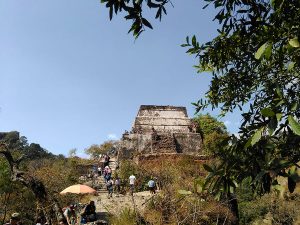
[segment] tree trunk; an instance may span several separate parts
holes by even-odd
[[[234,222],[233,220],[233,225],[239,225],[239,218],[238,203],[237,199],[235,195],[231,193],[229,193],[228,195],[227,193],[228,202],[230,209],[232,213],[235,218]]]

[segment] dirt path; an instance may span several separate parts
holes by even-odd
[[[128,208],[134,210],[135,207],[140,212],[142,212],[147,204],[147,203],[152,196],[149,191],[139,192],[134,193],[133,198],[129,193],[125,195],[120,194],[118,197],[114,192],[112,197],[108,199],[108,194],[106,190],[105,181],[103,176],[99,176],[93,181],[89,181],[84,184],[91,186],[96,183],[97,187],[98,196],[91,196],[90,200],[94,200],[96,207],[96,211],[98,215],[99,220],[107,221],[107,215],[112,214],[116,215],[122,212],[123,209]],[[111,158],[109,165],[114,173],[116,169],[116,162],[115,158]]]
[[[148,192],[150,191],[143,191],[145,192],[140,192],[134,193],[133,199],[130,194],[124,195],[119,194],[118,198],[114,193],[112,198],[108,198],[108,196],[106,193],[102,193],[98,196],[94,196],[91,200],[94,200],[96,205],[97,212],[104,213],[118,214],[119,213],[125,208],[135,209],[134,208],[134,203],[136,207],[139,211],[143,211],[145,207],[147,202],[151,197],[152,195]]]

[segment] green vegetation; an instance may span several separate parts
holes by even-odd
[[[136,215],[135,212],[126,210],[119,215],[113,216],[114,224],[130,224],[125,222],[130,220],[132,224],[214,224],[218,223],[223,224],[230,224],[233,218],[228,207],[224,203],[220,203],[213,200],[209,194],[199,193],[195,187],[195,179],[203,175],[204,171],[200,162],[196,164],[192,156],[180,156],[167,158],[164,156],[151,160],[146,160],[141,162],[137,165],[131,161],[122,162],[119,172],[120,177],[127,181],[128,177],[133,173],[137,176],[137,189],[146,190],[146,185],[150,178],[154,178],[160,191],[157,195],[153,196],[148,202],[145,211]]]
[[[198,132],[202,135],[203,139],[203,147],[202,147],[205,154],[210,155],[217,155],[220,149],[227,145],[227,143],[229,139],[229,135],[227,131],[226,127],[223,122],[218,121],[217,119],[208,114],[204,115],[200,114],[194,118],[194,122],[195,121],[199,124],[198,128]]]
[[[57,219],[63,215],[51,215],[56,206],[69,204],[75,200],[72,196],[63,197],[59,195],[59,192],[68,186],[77,182],[79,175],[77,172],[77,166],[80,160],[78,162],[74,159],[68,159],[56,156],[48,152],[37,144],[28,144],[25,137],[19,137],[19,132],[11,132],[7,133],[0,133],[0,205],[0,224],[3,224],[9,220],[11,214],[15,212],[20,212],[22,220],[24,224],[33,224],[37,215],[42,215],[48,218],[53,224],[57,224]]]
[[[300,160],[300,125],[299,121],[300,113],[300,85],[299,81],[300,73],[300,46],[299,42],[300,34],[300,2],[296,0],[287,1],[281,0],[262,1],[258,0],[241,1],[231,0],[204,0],[208,3],[204,8],[211,5],[218,11],[214,19],[219,22],[218,36],[206,43],[200,44],[195,36],[186,38],[186,43],[181,46],[188,48],[187,53],[196,56],[200,61],[195,67],[199,73],[207,71],[212,73],[211,85],[204,98],[194,104],[197,112],[208,107],[221,108],[221,116],[236,109],[242,110],[243,122],[240,128],[239,137],[231,136],[230,145],[219,148],[217,164],[205,166],[209,174],[206,180],[204,187],[219,198],[227,198],[231,205],[232,212],[238,217],[238,207],[235,195],[237,187],[245,180],[249,180],[252,191],[259,195],[269,193],[272,188],[278,189],[282,188],[278,181],[279,177],[287,178],[290,191],[293,191],[300,179],[297,172],[298,164]],[[166,5],[172,3],[168,0],[128,1],[102,0],[110,10],[110,19],[121,10],[125,11],[125,18],[133,21],[130,30],[137,38],[146,27],[152,28],[151,24],[142,15],[142,11],[146,8],[157,10],[156,19],[161,19],[162,14],[166,14]]]
[[[108,154],[106,153],[115,151],[117,143],[117,141],[109,140],[110,141],[105,141],[105,142],[99,145],[95,145],[95,144],[90,146],[89,148],[85,149],[85,153],[89,155],[92,159],[98,159],[100,154]]]
[[[135,214],[134,211],[128,208],[124,208],[120,213],[118,216],[111,215],[109,221],[111,224],[118,225],[133,224],[131,225],[137,224],[137,219]]]
[[[112,216],[112,224],[124,225],[131,221],[130,224],[228,224],[237,223],[236,218],[231,212],[229,203],[226,198],[222,198],[218,201],[208,192],[201,189],[206,173],[202,166],[202,162],[198,163],[191,157],[186,156],[177,158],[173,157],[168,158],[164,157],[158,158],[154,160],[146,160],[141,162],[137,165],[131,161],[125,161],[121,167],[119,173],[126,183],[130,174],[134,173],[137,178],[137,189],[142,191],[150,177],[154,177],[157,182],[160,189],[159,194],[155,195],[147,202],[147,206],[143,213],[138,213],[137,216],[133,210],[126,209],[121,213]],[[272,194],[267,194],[262,197],[255,195],[251,187],[251,183],[245,181],[236,189],[236,194],[239,201],[239,223],[244,225],[255,224],[286,224],[293,225],[299,223],[300,201],[300,197],[299,192],[290,195],[286,190],[280,198],[279,192],[275,190]],[[214,158],[211,163],[215,162]]]

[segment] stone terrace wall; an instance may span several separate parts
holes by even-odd
[[[177,152],[180,153],[192,154],[196,154],[201,152],[202,140],[201,135],[198,133],[175,133],[174,136],[177,146]]]
[[[142,105],[140,108],[136,118],[133,125],[133,129],[137,129],[144,133],[147,132],[151,132],[152,128],[159,132],[189,132],[189,127],[191,124],[191,122],[187,115],[186,109],[185,107],[163,106]]]
[[[120,156],[122,158],[132,158],[137,155],[144,154],[171,153],[181,153],[193,155],[201,154],[202,139],[200,134],[196,132],[195,122],[188,118],[186,109],[185,107],[165,106],[142,105],[135,119],[132,130],[123,134]]]

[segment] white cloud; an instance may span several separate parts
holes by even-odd
[[[108,136],[108,139],[114,140],[117,140],[118,139],[117,135],[112,133],[113,134],[108,134],[107,138]]]

